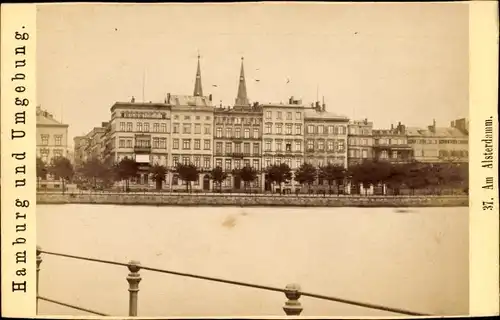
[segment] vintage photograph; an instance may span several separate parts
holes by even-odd
[[[88,315],[158,317],[288,316],[440,316],[469,315],[469,3],[389,3],[77,4],[37,5],[36,207],[37,231],[37,311],[40,316],[79,316]]]

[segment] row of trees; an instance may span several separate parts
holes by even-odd
[[[319,168],[307,163],[302,164],[293,174],[291,168],[285,163],[269,166],[265,171],[267,182],[281,190],[282,185],[293,180],[311,190],[313,185],[326,183],[331,194],[334,184],[338,193],[341,186],[349,182],[355,185],[361,185],[366,190],[372,185],[384,185],[393,190],[393,194],[398,194],[402,188],[410,189],[414,193],[415,189],[428,188],[434,189],[438,194],[440,189],[447,187],[452,188],[458,188],[468,192],[468,164],[447,163],[435,164],[427,164],[416,162],[401,164],[394,164],[384,161],[368,160],[347,169],[340,165],[328,164]],[[50,166],[46,167],[42,160],[37,159],[37,176],[43,178],[49,173],[64,182],[72,180],[75,175],[77,180],[91,183],[94,188],[98,186],[111,187],[115,181],[125,181],[125,187],[127,191],[131,180],[139,174],[139,165],[133,159],[125,158],[116,164],[110,165],[103,162],[98,159],[91,159],[75,170],[67,159],[62,157],[53,161]],[[227,178],[229,174],[239,177],[243,183],[245,191],[251,183],[257,179],[258,173],[253,167],[245,167],[227,172],[218,166],[210,171],[209,178],[222,190],[222,184]],[[200,169],[191,164],[178,164],[173,171],[186,184],[186,192],[192,190],[192,182],[199,180]],[[160,165],[154,165],[148,170],[158,189],[160,190],[169,170],[165,167]]]

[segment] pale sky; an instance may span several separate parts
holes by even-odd
[[[39,5],[37,20],[37,72],[38,104],[69,125],[69,138],[86,133],[110,118],[110,108],[115,101],[129,101],[132,96],[141,102],[144,82],[145,101],[162,102],[167,94],[193,94],[198,49],[201,56],[202,79],[204,95],[212,94],[217,105],[221,99],[224,105],[233,104],[237,91],[241,57],[244,56],[248,95],[251,101],[268,102],[286,101],[292,95],[308,104],[324,96],[328,111],[359,119],[369,118],[376,128],[386,128],[399,121],[409,126],[428,126],[435,118],[438,126],[448,126],[451,120],[468,116],[468,5],[463,3],[374,3],[272,4],[241,3],[235,4],[73,4]]]

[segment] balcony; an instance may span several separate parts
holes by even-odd
[[[233,152],[229,153],[226,153],[227,158],[228,157],[237,158],[243,158],[245,154],[241,152]]]
[[[141,144],[143,145],[138,145],[134,146],[134,152],[137,153],[151,153],[151,145]]]

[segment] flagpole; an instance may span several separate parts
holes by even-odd
[[[145,102],[145,70],[143,70],[142,88],[142,101]]]

